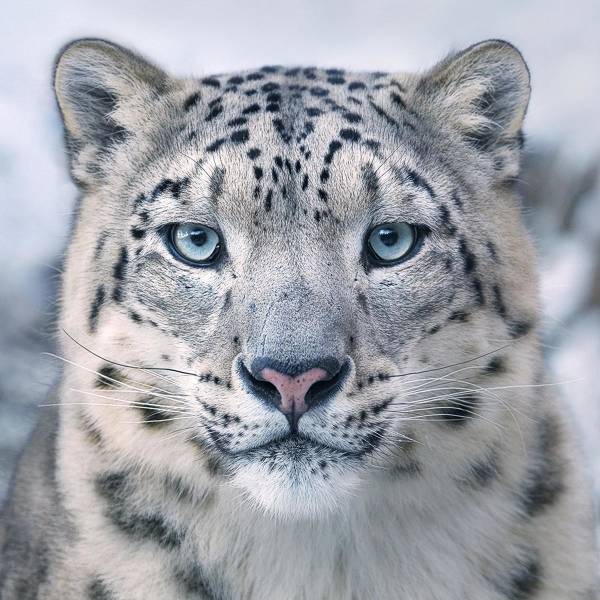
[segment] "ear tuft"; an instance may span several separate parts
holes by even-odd
[[[428,105],[428,112],[436,113],[438,117],[454,126],[477,149],[488,151],[505,142],[511,143],[519,138],[530,95],[530,78],[527,66],[520,52],[510,43],[500,40],[488,40],[472,46],[443,60],[422,77],[417,86],[416,92],[422,101]]]
[[[96,151],[120,141],[127,132],[128,125],[138,119],[140,99],[161,91],[168,81],[167,75],[138,55],[115,44],[100,39],[81,39],[68,44],[60,53],[56,62],[54,77],[54,85],[57,100],[65,126],[69,148],[74,154],[90,144]]]

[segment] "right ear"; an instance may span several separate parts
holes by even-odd
[[[78,156],[84,153],[88,161],[124,138],[129,130],[134,130],[147,118],[149,102],[166,89],[170,80],[165,73],[138,55],[113,43],[97,39],[81,39],[68,44],[58,56],[54,74],[55,93],[65,127],[67,144],[75,172]]]

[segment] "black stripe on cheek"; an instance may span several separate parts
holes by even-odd
[[[105,290],[103,285],[99,285],[96,290],[96,292],[90,310],[88,322],[90,332],[93,333],[96,331],[100,311],[105,300]]]

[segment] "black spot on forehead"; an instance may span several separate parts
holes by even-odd
[[[330,142],[329,147],[327,153],[324,158],[324,162],[327,164],[331,163],[334,157],[336,152],[342,147],[342,143],[338,140],[334,140]]]
[[[259,104],[254,103],[245,108],[242,112],[244,114],[251,114],[255,113],[260,112],[261,109]]]
[[[183,107],[185,111],[189,111],[192,108],[197,105],[201,97],[199,92],[196,92],[192,94],[185,100]]]
[[[215,78],[211,77],[207,78],[201,79],[201,83],[206,86],[214,88],[220,88],[221,84],[219,80]]]
[[[250,136],[248,129],[243,129],[235,131],[231,134],[230,138],[232,142],[240,144],[248,141]]]
[[[339,133],[340,137],[344,140],[352,142],[356,142],[360,141],[361,137],[360,133],[355,129],[347,128],[343,128]]]

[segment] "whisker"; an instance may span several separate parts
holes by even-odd
[[[63,333],[68,337],[76,344],[94,356],[108,363],[125,368],[153,371],[167,371],[199,378],[198,374],[168,367],[158,367],[144,366],[146,365],[139,366],[122,363],[108,359],[88,348],[73,337],[66,330],[62,329]]]

